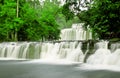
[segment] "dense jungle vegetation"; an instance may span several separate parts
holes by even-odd
[[[0,0],[0,41],[24,41],[28,40],[32,41],[39,40],[43,41],[46,40],[54,40],[59,39],[60,30],[63,28],[71,27],[72,23],[84,23],[84,27],[86,28],[89,26],[94,34],[96,33],[98,34],[94,36],[98,36],[101,39],[107,39],[116,38],[120,38],[120,1],[118,0],[73,0],[65,0],[65,2],[62,6],[60,0],[46,0],[42,2],[42,0]]]
[[[101,39],[105,39],[120,38],[120,1],[118,0],[83,0],[85,1],[81,0],[66,0],[66,5],[65,3],[64,7],[67,8],[71,6],[75,6],[73,7],[71,12],[74,13],[78,12],[77,13],[76,16],[78,17],[80,21],[78,22],[82,22],[86,24],[84,26],[86,29],[88,25],[92,30],[94,35],[96,33],[98,34],[94,36],[98,36]],[[73,16],[71,17],[66,13],[64,13],[67,18],[69,18],[68,20],[73,18]],[[84,8],[85,10],[82,9]],[[83,8],[80,8],[81,7]]]

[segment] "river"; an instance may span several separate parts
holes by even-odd
[[[88,31],[83,30],[80,23],[80,26],[76,24],[74,24],[72,28],[64,29],[62,32],[60,41],[50,42],[52,41],[44,42],[31,42],[25,41],[27,42],[4,42],[0,43],[0,78],[120,78],[120,42],[112,42],[101,40],[103,41],[92,41],[92,33]]]
[[[81,63],[63,62],[65,63],[59,62],[48,62],[37,60],[0,60],[0,78],[120,78],[120,71],[117,69],[120,69],[119,67],[109,66],[105,66],[107,67],[103,66],[103,67],[101,66],[96,67]]]

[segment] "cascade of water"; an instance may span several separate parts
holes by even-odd
[[[79,62],[83,62],[88,52],[92,51],[90,49],[91,44],[87,41],[86,40],[92,39],[92,32],[88,31],[90,30],[85,31],[82,27],[82,24],[74,24],[73,23],[72,28],[64,29],[61,32],[61,40],[73,40],[71,41],[48,42],[14,42],[0,43],[0,57],[8,58],[12,58],[19,59],[17,58],[32,59],[38,59],[53,60],[63,60]],[[118,43],[114,43],[110,44],[111,46],[109,51],[108,46],[109,42],[107,41],[101,41],[96,43],[95,42],[94,47],[95,53],[89,56],[87,60],[87,63],[90,64],[103,64],[116,65],[120,65],[120,61],[118,60],[120,56],[120,44]],[[85,40],[81,42],[79,40]],[[85,43],[84,47],[83,48],[84,41]],[[76,41],[73,41],[74,40]]]
[[[84,58],[84,55],[81,49],[82,44],[80,43],[79,43],[76,48],[75,48],[68,54],[67,58],[68,60],[77,61],[83,62]]]
[[[75,42],[68,42],[52,43],[47,42],[49,43],[42,43],[38,44],[40,43],[35,44],[31,42],[27,43],[23,43],[19,44],[17,43],[14,45],[10,45],[12,44],[7,43],[8,46],[4,46],[4,48],[0,51],[2,51],[1,56],[6,57],[17,58],[21,57],[19,58],[27,58],[27,56],[28,56],[30,52],[30,48],[34,48],[33,56],[34,58],[49,59],[55,60],[56,59],[64,59],[68,60],[69,58],[69,61],[82,61],[83,54],[81,50],[81,43]],[[36,47],[34,47],[30,46],[32,45]],[[9,50],[5,49],[7,48],[11,50]],[[7,52],[7,56],[6,54]]]
[[[75,42],[68,42],[52,43],[40,43],[40,44],[32,42],[23,42],[19,43],[13,42],[9,42],[11,43],[2,43],[0,46],[0,55],[1,57],[20,58],[34,58],[51,59],[65,59],[75,61],[83,61],[83,57],[84,55],[81,49],[81,44],[83,43]],[[90,38],[87,38],[87,31],[85,31],[82,27],[83,24],[73,24],[72,27],[73,28],[67,29],[62,30],[62,34],[61,37],[63,40],[85,40]]]
[[[27,53],[29,49],[30,43],[26,43],[25,48],[22,55],[22,58],[26,58]]]
[[[51,43],[44,43],[42,44],[41,53],[41,58],[44,58],[42,59],[47,58],[47,54],[48,56],[53,48],[53,44]]]
[[[116,49],[109,57],[109,63],[107,64],[112,65],[116,65],[120,66],[120,59],[119,61],[120,57],[120,49]]]
[[[54,43],[48,42],[46,43],[42,42],[44,43],[34,42],[26,42],[16,43],[18,42],[12,43],[1,43],[0,46],[0,57],[11,58],[23,58],[27,59],[25,58],[31,59],[32,56],[32,59],[37,59],[35,58],[40,59],[38,58],[42,59],[53,60],[53,61],[57,59],[62,59],[66,60],[71,61],[83,62],[84,58],[89,50],[90,45],[89,42],[86,44],[87,50],[84,51],[84,53],[83,53],[83,49],[81,49],[83,43],[81,42],[76,41],[72,42],[58,42]],[[90,64],[103,64],[116,65],[120,65],[120,61],[118,60],[120,56],[118,55],[120,55],[120,51],[118,43],[116,44],[117,46],[115,51],[113,52],[111,52],[108,48],[108,41],[100,41],[102,42],[97,42],[95,45],[96,50],[94,54],[93,54],[87,59],[87,63]],[[111,46],[113,46],[112,44]]]
[[[5,57],[5,55],[6,47],[2,47],[1,53],[1,57]]]
[[[87,63],[92,64],[107,64],[109,55],[111,54],[110,50],[101,48],[97,50],[96,51],[96,52],[87,59]]]
[[[119,50],[118,45],[115,51],[113,52],[111,52],[108,48],[108,41],[104,41],[96,43],[97,50],[96,50],[94,54],[93,54],[87,59],[87,63],[92,64],[100,64],[113,65],[120,65],[119,56],[120,58],[119,54],[120,56],[120,48]],[[111,46],[113,46],[112,44]],[[114,45],[115,45],[115,44],[114,43]],[[117,44],[116,43],[116,45],[117,45]]]
[[[116,43],[111,43],[111,47],[110,47],[112,52],[113,52],[117,49],[120,48],[120,43],[116,42],[118,43],[114,42]]]
[[[19,57],[20,47],[22,46],[18,46],[18,45],[14,47],[14,49],[11,54],[10,57],[17,58]]]
[[[83,23],[79,23],[81,24],[74,24],[73,23],[72,28],[69,28],[61,30],[61,35],[60,33],[61,40],[87,40],[92,39],[92,33],[93,32],[84,30],[82,26],[83,26]]]
[[[15,45],[9,45],[5,48],[7,48],[7,53],[6,57],[11,57],[11,53],[13,52],[14,46]]]
[[[34,56],[36,59],[40,58],[40,53],[41,55],[40,51],[41,53],[41,44],[43,43],[37,43],[35,46],[35,55]]]
[[[51,60],[49,59],[53,60],[58,59],[62,59],[72,61],[81,61],[82,63],[83,59],[83,54],[81,50],[81,43],[75,42],[62,42],[58,43],[48,43],[43,45],[41,53],[41,58],[43,59],[47,59]]]
[[[107,60],[106,60],[111,53],[109,49],[108,51],[108,41],[103,41],[96,43],[95,48],[96,46],[96,50],[97,49],[94,54],[90,56],[87,60],[87,63],[92,64],[100,64],[105,63],[106,65]]]
[[[87,45],[86,52],[85,50],[83,61],[86,61],[86,58],[88,53],[90,49],[90,43],[88,41]]]
[[[48,43],[45,48],[46,48],[46,51],[41,52],[45,54],[46,55],[42,58],[51,59],[57,59],[58,58],[57,55],[59,51],[60,44],[56,43],[55,44],[51,43]],[[43,46],[42,51],[44,48]],[[42,56],[43,56],[43,55],[42,54]]]

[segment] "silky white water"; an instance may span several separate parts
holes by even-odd
[[[87,56],[87,51],[89,54],[89,47],[91,46],[90,43],[85,46],[84,47],[88,47],[87,50],[86,49],[83,53],[83,47],[84,42],[75,41],[73,42],[55,42],[57,43],[49,42],[17,42],[1,43],[0,46],[0,57],[2,58],[6,58],[23,59],[42,59],[51,61],[60,60],[76,62],[84,62],[85,58],[86,54]],[[93,64],[100,65],[98,64],[109,65],[118,65],[119,67],[120,63],[119,59],[120,57],[120,52],[119,45],[115,44],[117,45],[117,48],[113,51],[109,49],[108,48],[108,43],[110,42],[106,41],[102,41],[95,43],[93,47],[94,47],[94,53],[89,56],[86,60],[87,60],[86,62],[87,64],[91,64],[95,65]]]
[[[89,28],[86,30],[82,27],[83,25],[83,23],[79,23],[77,24],[73,24],[71,28],[62,29],[61,32],[60,37],[62,38],[59,40],[89,40],[94,39],[92,37],[92,33],[90,29]]]
[[[120,56],[120,44],[119,42],[115,43],[111,43],[111,45],[109,41],[97,41],[91,40],[92,38],[92,33],[88,27],[88,30],[83,30],[85,29],[81,26],[84,25],[81,23],[79,24],[73,24],[71,28],[69,28],[61,30],[61,38],[59,41],[49,42],[6,42],[0,43],[0,58],[2,59],[6,58],[7,59],[11,58],[9,59],[39,59],[54,62],[60,60],[65,61],[76,62],[80,62],[84,63],[85,59],[87,64],[96,65],[115,65],[119,66],[120,64],[119,58]],[[87,60],[86,58],[87,56]]]
[[[61,37],[60,41],[46,42],[6,42],[0,43],[0,78],[120,78],[120,52],[120,44],[119,42],[115,42],[111,43],[108,41],[95,41],[91,40],[92,38],[92,34],[89,29],[87,31],[82,28],[80,24],[73,24],[72,28],[64,29],[61,32]]]

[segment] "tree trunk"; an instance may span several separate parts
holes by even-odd
[[[17,28],[15,26],[14,36],[14,40],[17,41],[18,41],[18,39],[17,36],[18,38],[17,32]],[[17,0],[17,11],[16,16],[18,19],[19,15],[19,0]]]
[[[14,32],[11,32],[11,39],[13,42],[14,38]]]
[[[19,0],[17,0],[17,15],[16,13],[18,19],[19,16],[18,14],[19,12]]]

